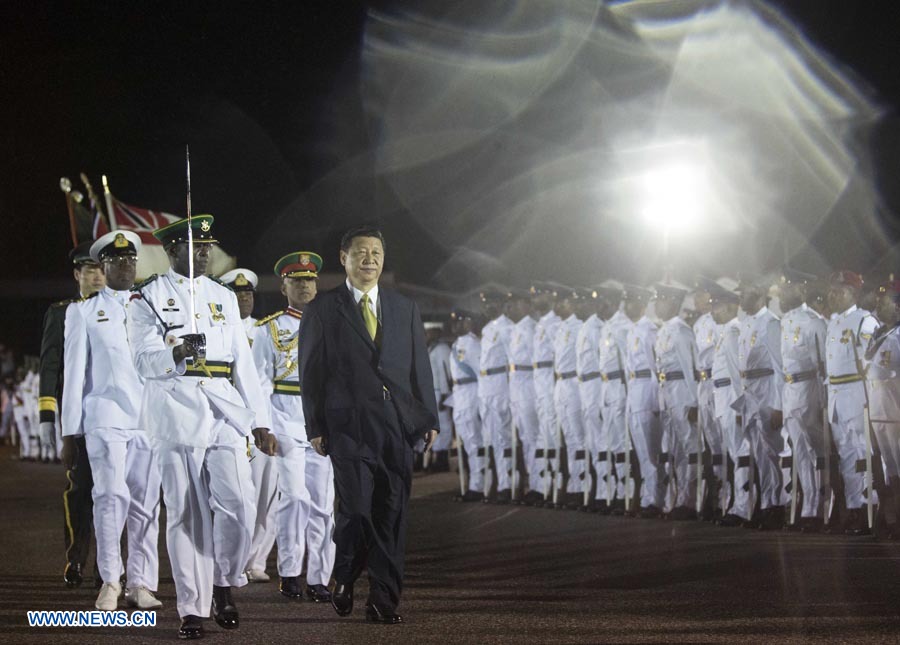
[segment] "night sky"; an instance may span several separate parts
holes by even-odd
[[[185,212],[183,144],[191,144],[194,213],[211,212],[217,216],[217,234],[226,250],[251,267],[270,266],[273,258],[255,247],[267,222],[286,209],[299,194],[354,151],[365,148],[365,139],[333,142],[334,133],[364,132],[335,125],[364,117],[358,94],[359,58],[368,3],[327,0],[284,3],[35,3],[5,2],[0,7],[0,75],[5,97],[0,103],[3,150],[0,160],[0,207],[5,280],[68,276],[67,253],[70,243],[65,201],[57,183],[64,174],[82,191],[78,173],[85,170],[99,191],[101,174],[108,174],[113,194],[129,204],[181,214]],[[804,0],[777,2],[815,42],[869,85],[878,101],[892,109],[874,136],[879,142],[900,142],[898,50],[898,20],[888,18],[891,3],[850,0]],[[900,163],[896,153],[900,145],[875,146],[876,177],[890,210],[900,213],[900,191],[892,177]],[[297,223],[310,228],[311,242],[333,248],[346,223],[330,212]],[[414,250],[394,259],[393,269],[406,280],[423,281]],[[15,333],[15,319],[6,311],[0,335]],[[423,255],[434,255],[433,243],[422,242]],[[402,241],[416,250],[415,232]],[[2,306],[18,306],[7,298]]]

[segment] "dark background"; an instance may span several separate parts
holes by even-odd
[[[57,186],[64,174],[81,190],[78,172],[87,171],[99,192],[100,174],[108,174],[113,194],[129,204],[176,213],[184,213],[184,143],[191,144],[194,213],[213,212],[221,245],[243,265],[264,271],[283,250],[258,247],[268,222],[285,213],[304,190],[366,144],[363,128],[336,128],[336,124],[364,117],[358,94],[360,48],[368,3],[331,0],[283,3],[195,3],[3,2],[0,6],[0,81],[4,90],[0,107],[3,153],[0,157],[0,206],[4,295],[0,295],[0,340],[34,353],[45,302],[39,292],[26,299],[11,296],[14,282],[29,280],[30,289],[40,290],[41,280],[70,275],[66,255],[71,246],[64,198]],[[900,190],[895,176],[900,164],[898,23],[888,2],[801,0],[775,2],[812,40],[861,79],[890,112],[872,134],[875,174],[888,214],[900,212]],[[426,286],[442,259],[442,249],[412,221],[399,217],[385,223],[389,239],[403,239],[404,252],[392,254],[389,266],[400,279]],[[308,233],[310,248],[336,249],[341,230],[349,223],[337,212],[304,212],[291,221]],[[324,254],[327,265],[336,265],[336,252]],[[895,230],[895,222],[885,222],[888,231]],[[333,145],[338,131],[345,140]]]

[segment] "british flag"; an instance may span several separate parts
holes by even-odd
[[[163,212],[134,207],[112,198],[112,211],[110,215],[115,229],[120,230],[129,230],[138,234],[143,245],[160,245],[159,241],[152,235],[153,231],[166,225],[182,219],[180,216]],[[97,237],[107,231],[99,229],[105,227],[105,223],[101,222],[97,227]]]

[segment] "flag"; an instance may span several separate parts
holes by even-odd
[[[77,191],[71,191],[66,193],[67,205],[69,212],[73,246],[83,242],[92,241],[109,230],[96,203],[92,199],[88,207],[82,194]]]

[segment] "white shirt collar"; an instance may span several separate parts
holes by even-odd
[[[350,291],[356,305],[358,305],[365,293],[368,293],[369,299],[369,305],[373,312],[377,312],[378,287],[377,282],[374,287],[367,292],[364,292],[354,287],[348,277],[345,283],[347,287]]]
[[[857,309],[857,305],[853,304],[852,306],[842,313],[839,315],[843,316],[846,316],[853,312]]]

